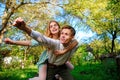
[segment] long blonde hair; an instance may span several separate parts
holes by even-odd
[[[50,24],[53,22],[55,22],[58,26],[60,29],[60,26],[58,22],[53,20],[51,21],[50,21],[47,27],[45,34],[47,37],[53,38],[53,36],[50,30]],[[60,32],[59,30],[58,36],[60,36]]]

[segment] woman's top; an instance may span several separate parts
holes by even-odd
[[[37,63],[38,69],[40,66],[40,65],[44,64],[47,59],[48,59],[47,50],[44,50],[39,57],[39,59]],[[31,46],[40,46],[41,44],[35,40],[31,40]]]

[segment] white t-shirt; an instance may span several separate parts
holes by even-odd
[[[49,48],[48,53],[48,62],[52,64],[56,65],[60,66],[58,65],[63,65],[71,56],[76,50],[78,46],[75,47],[75,48],[68,52],[62,55],[56,56],[54,53],[55,50],[63,50],[64,48],[64,46],[59,42],[61,41],[57,40],[47,37],[36,31],[32,30],[31,34],[31,38],[32,37],[43,45],[48,47]]]

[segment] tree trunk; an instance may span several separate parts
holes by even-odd
[[[115,43],[116,35],[116,31],[114,31],[112,37],[113,37],[112,40],[112,44],[111,53],[113,54],[114,53]]]
[[[22,1],[19,5],[14,6],[16,5],[11,5],[11,1],[7,1],[6,4],[4,14],[2,17],[2,29],[0,31],[0,40],[2,44],[2,40],[4,36],[4,34],[3,34],[5,29],[7,26],[8,22],[10,18],[14,13],[15,9],[16,10],[23,5],[24,5]],[[9,5],[9,3],[10,3],[10,4]]]
[[[5,27],[6,29],[7,25],[9,19],[12,14],[8,14],[11,15],[6,18],[2,20],[2,29],[0,31],[0,43],[2,43],[2,40],[4,36],[4,32],[6,31]]]

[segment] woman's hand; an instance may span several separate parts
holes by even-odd
[[[59,55],[61,55],[65,53],[65,51],[63,50],[56,50],[55,49],[54,54],[58,56]]]

